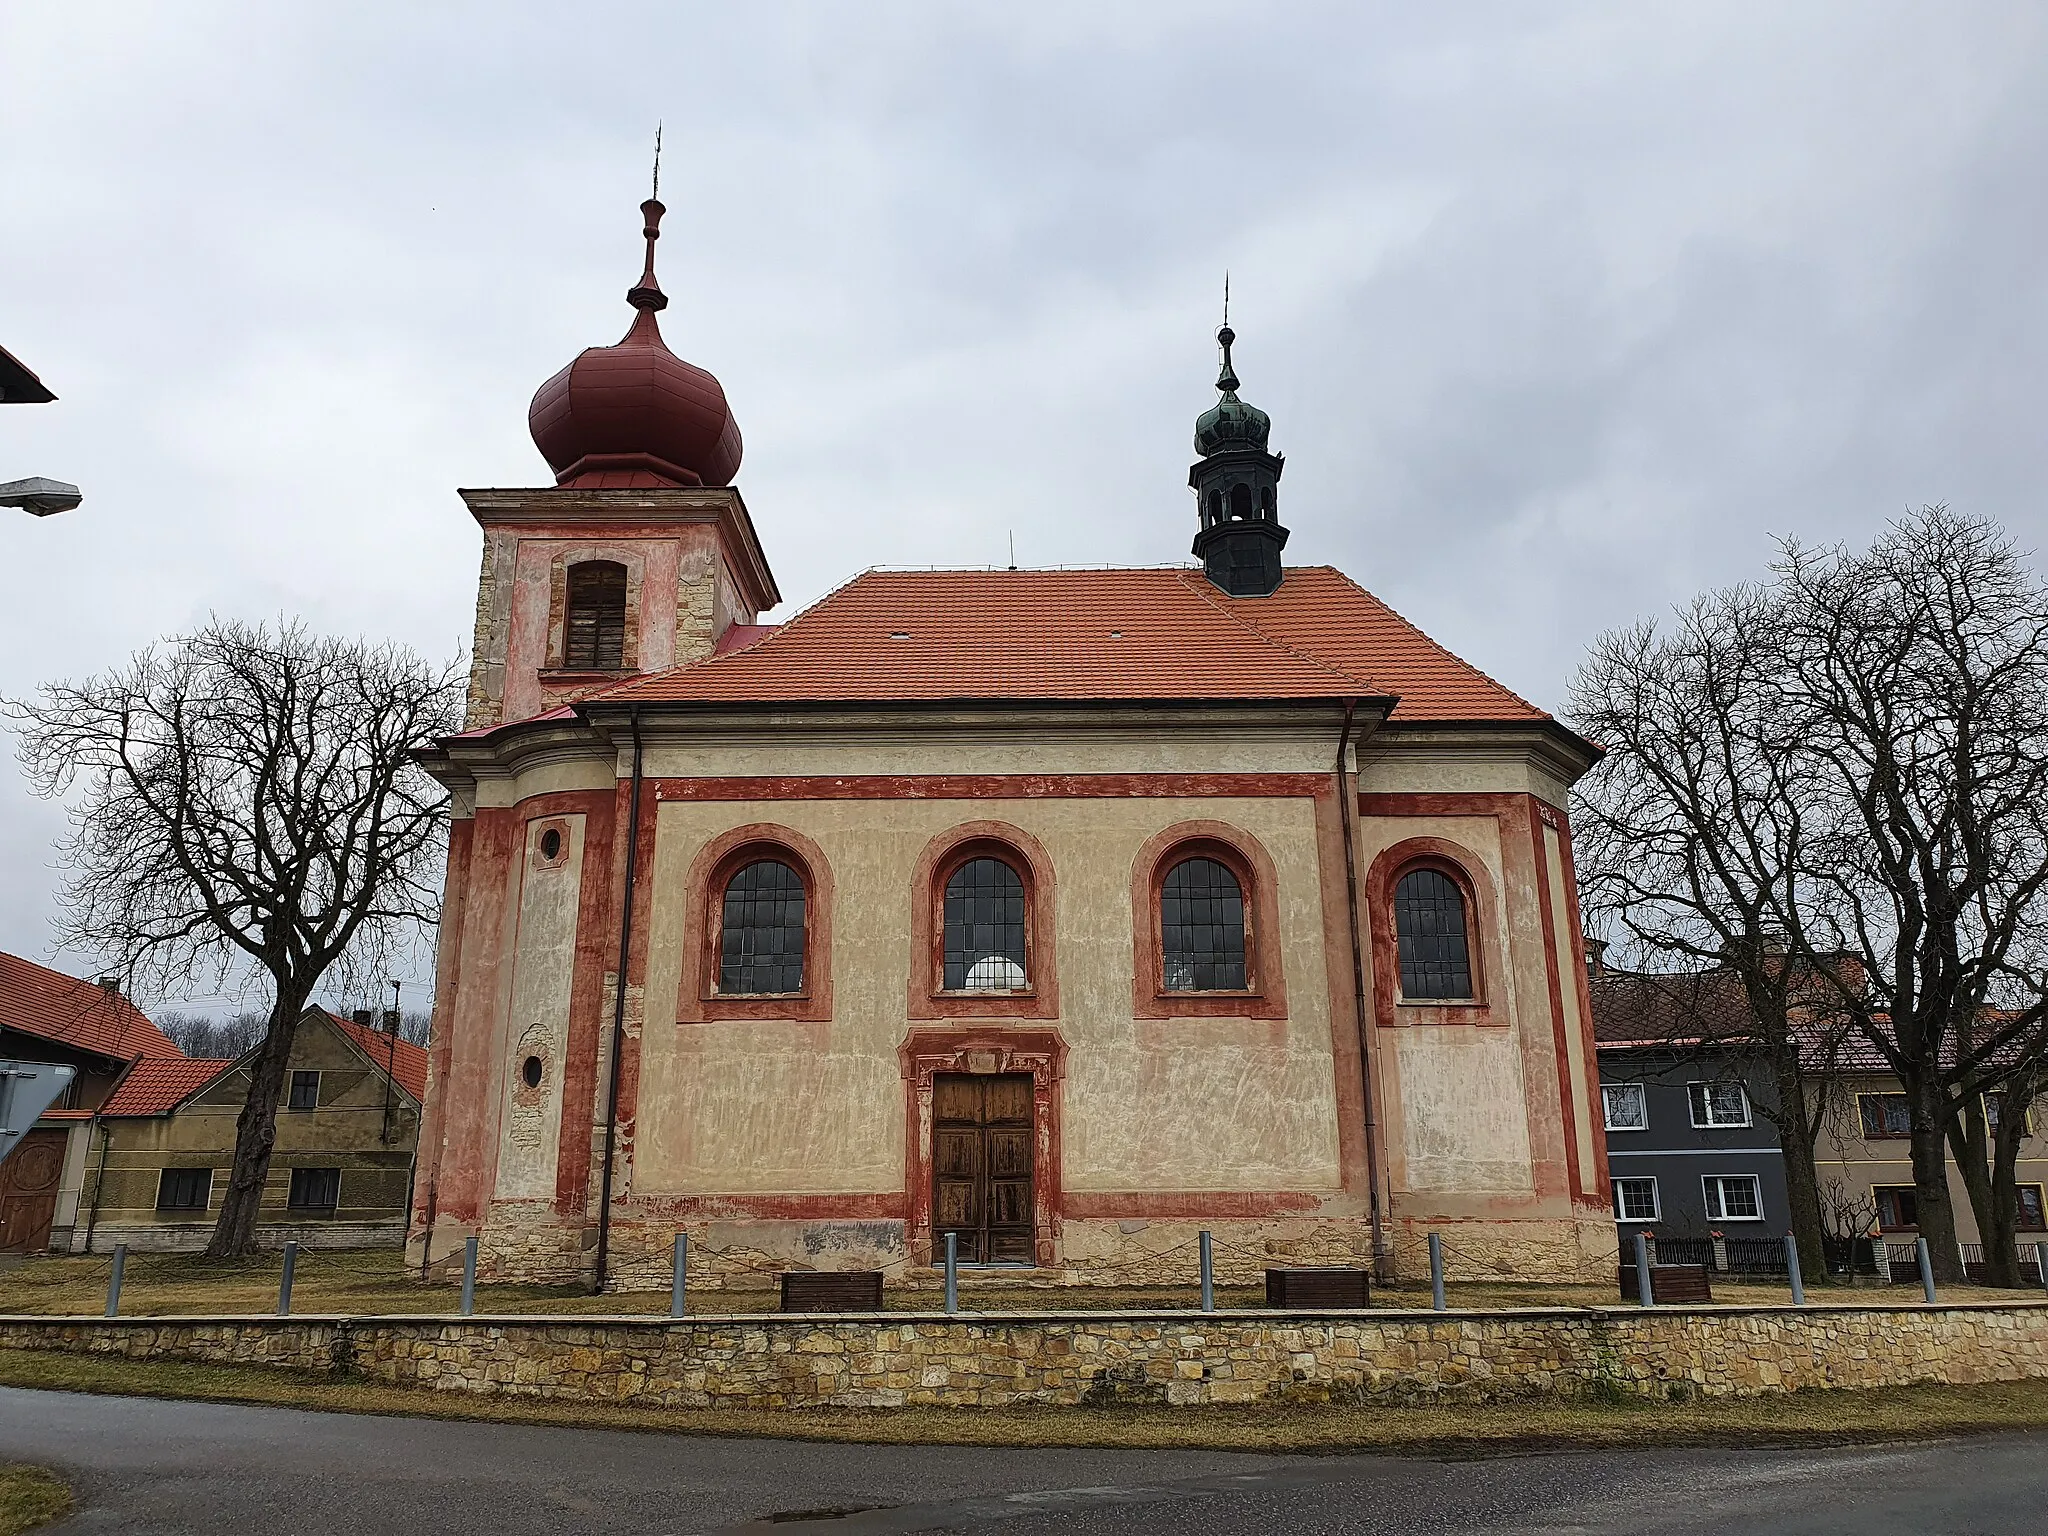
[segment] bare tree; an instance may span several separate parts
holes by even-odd
[[[58,927],[65,945],[112,961],[138,990],[157,995],[186,991],[196,982],[263,981],[270,994],[262,1042],[252,1059],[228,1186],[208,1253],[222,1257],[251,1250],[274,1141],[275,1119],[297,1021],[322,979],[373,969],[383,947],[438,912],[437,854],[445,831],[443,796],[412,760],[412,752],[458,727],[462,690],[459,663],[436,667],[401,647],[318,637],[295,622],[272,628],[217,620],[98,679],[45,686],[34,700],[4,706],[20,733],[19,756],[31,784],[46,797],[76,792],[65,850],[72,866]]]
[[[1984,1095],[2010,1077],[2025,1087],[2044,1043],[2041,977],[2048,964],[2048,592],[1997,526],[1933,506],[1894,525],[1865,552],[1788,545],[1776,568],[1799,691],[1799,753],[1825,784],[1828,823],[1802,855],[1819,897],[1805,929],[1859,958],[1861,976],[1834,975],[1839,1003],[1898,1078],[1909,1102],[1918,1223],[1942,1280],[1963,1279],[1944,1151],[1954,1150],[1978,1220],[1993,1283],[2016,1284],[2011,1193],[1996,1197],[1997,1160],[1987,1161]]]
[[[222,1019],[176,1011],[161,1012],[154,1015],[151,1021],[188,1056],[211,1059],[237,1059],[257,1045],[264,1036],[268,1020],[268,1013],[244,1010]]]
[[[1787,620],[1779,596],[1765,587],[1740,586],[1702,596],[1678,612],[1668,632],[1647,621],[1600,638],[1573,681],[1567,709],[1578,729],[1608,750],[1601,767],[1578,786],[1574,841],[1588,922],[1621,935],[1623,952],[1668,974],[1644,976],[1677,1050],[1713,1056],[1717,1064],[1753,1059],[1776,1092],[1755,1108],[1776,1125],[1784,1155],[1790,1222],[1808,1279],[1826,1280],[1825,1226],[1815,1170],[1815,1074],[1834,1016],[1800,960],[1814,785],[1796,742],[1797,712],[1787,707]],[[1731,979],[1740,1007],[1729,1010]]]

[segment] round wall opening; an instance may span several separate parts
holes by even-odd
[[[563,835],[558,828],[549,828],[541,834],[538,843],[539,851],[544,860],[552,861],[560,857],[563,846]]]
[[[525,1060],[522,1067],[522,1077],[528,1088],[538,1088],[543,1080],[544,1068],[541,1058],[536,1055],[529,1055]]]

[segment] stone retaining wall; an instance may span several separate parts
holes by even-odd
[[[954,1406],[1144,1402],[1190,1405],[1271,1401],[1476,1400],[1617,1392],[1649,1397],[1738,1396],[1803,1389],[2048,1378],[2048,1303],[1754,1308],[1750,1307],[1252,1314],[1053,1312],[1026,1315],[738,1316],[680,1320],[559,1317],[0,1318],[0,1347],[354,1372],[379,1381],[449,1390],[673,1407]]]

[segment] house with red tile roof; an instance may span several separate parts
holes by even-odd
[[[1461,1266],[1547,1276],[1600,1273],[1615,1245],[1565,803],[1597,750],[1328,564],[1287,565],[1270,419],[1241,398],[1226,326],[1216,402],[1196,420],[1191,565],[1136,569],[868,570],[781,624],[762,619],[782,598],[735,476],[742,444],[722,387],[661,342],[653,254],[661,208],[650,202],[632,329],[617,346],[589,348],[536,394],[529,422],[555,484],[461,493],[484,538],[466,729],[424,756],[455,805],[411,1243],[444,1256],[475,1235],[488,1274],[664,1286],[673,1238],[687,1233],[700,1284],[771,1267],[882,1268],[892,1284],[929,1284],[947,1243],[990,1276],[1080,1284],[1191,1277],[1196,1234],[1211,1231],[1226,1272],[1249,1278],[1272,1256],[1411,1276],[1438,1231]]]
[[[363,1014],[351,1019],[314,1006],[302,1016],[295,1035],[257,1236],[270,1247],[292,1240],[309,1247],[363,1247],[397,1243],[402,1235],[427,1069],[425,1050]],[[136,1061],[92,1119],[92,1138],[72,1250],[106,1252],[119,1242],[139,1250],[197,1250],[209,1241],[230,1172],[237,1120],[248,1088],[247,1060],[205,1060],[175,1056]]]

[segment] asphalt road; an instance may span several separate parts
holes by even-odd
[[[1183,1533],[1546,1533],[1550,1536],[1739,1531],[1745,1536],[2006,1536],[2048,1532],[2048,1435],[2017,1435],[1826,1451],[1660,1451],[1441,1461],[1372,1456],[1309,1458],[1186,1452],[1099,1452],[828,1445],[455,1423],[0,1389],[0,1458],[56,1466],[78,1489],[82,1509],[53,1533],[363,1533],[367,1535],[586,1533],[976,1531],[995,1526],[1005,1536]]]

